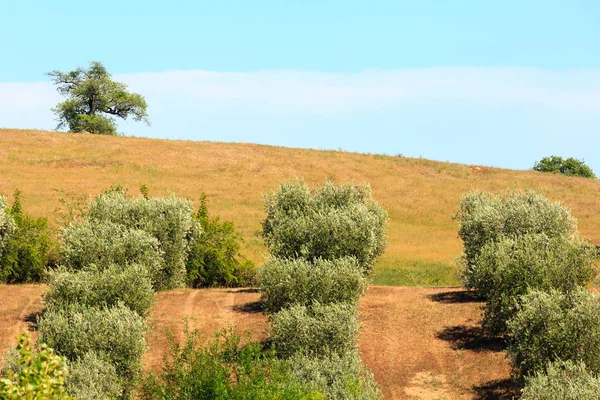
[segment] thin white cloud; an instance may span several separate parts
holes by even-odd
[[[300,115],[304,113],[323,115],[367,111],[383,107],[402,107],[408,105],[448,105],[509,106],[572,113],[597,113],[600,108],[600,70],[577,70],[557,71],[529,68],[502,68],[441,67],[397,70],[369,70],[358,73],[325,73],[284,70],[231,73],[204,71],[174,71],[120,75],[115,78],[129,84],[131,89],[145,95],[153,113],[167,119],[165,112],[179,109],[218,112],[226,116],[228,112],[243,112],[245,108],[263,116],[287,114]],[[0,126],[30,127],[51,129],[55,126],[49,109],[61,99],[49,82],[30,83],[0,83]]]

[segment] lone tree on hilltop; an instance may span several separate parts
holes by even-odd
[[[563,159],[562,157],[552,155],[554,156],[546,157],[535,163],[533,169],[537,171],[559,173],[570,176],[576,176],[590,178],[596,178],[596,177],[591,168],[585,164],[583,160],[572,158]]]
[[[113,81],[106,69],[100,62],[95,61],[90,64],[87,70],[80,67],[72,71],[64,73],[56,70],[48,73],[57,87],[58,92],[70,98],[61,103],[51,110],[57,115],[58,130],[68,126],[70,132],[88,132],[96,134],[117,135],[117,126],[114,117],[119,117],[125,120],[130,116],[136,121],[145,121],[149,126],[149,120],[146,112],[147,104],[142,95],[128,92],[125,84]]]

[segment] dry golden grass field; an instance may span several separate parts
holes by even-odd
[[[7,129],[0,129],[0,193],[10,198],[16,188],[22,191],[25,210],[36,216],[47,216],[54,227],[58,226],[61,193],[69,195],[93,195],[110,186],[119,184],[129,188],[131,193],[137,193],[141,184],[147,185],[151,195],[164,195],[169,191],[196,201],[203,190],[209,195],[209,211],[233,222],[246,239],[242,250],[259,265],[267,254],[259,233],[264,214],[261,195],[275,189],[283,181],[301,177],[311,185],[325,181],[371,183],[374,198],[389,211],[389,248],[376,265],[374,279],[376,284],[391,285],[449,285],[457,283],[449,262],[462,251],[457,234],[458,224],[452,217],[458,209],[460,195],[473,188],[495,192],[529,187],[568,206],[579,221],[580,234],[600,246],[600,181],[527,171],[521,171],[465,165],[398,156],[298,149],[249,144],[179,141]]]

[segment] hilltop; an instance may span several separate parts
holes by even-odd
[[[456,285],[451,260],[461,252],[461,243],[457,236],[458,224],[452,217],[457,211],[461,194],[473,188],[496,192],[512,189],[531,188],[569,207],[578,220],[581,236],[600,246],[600,181],[527,171],[521,171],[459,164],[398,156],[287,148],[252,144],[183,141],[7,129],[0,129],[0,193],[10,198],[16,188],[22,190],[24,207],[35,216],[47,216],[54,227],[58,225],[61,196],[93,195],[110,186],[120,184],[136,194],[143,183],[150,189],[150,195],[166,195],[169,191],[197,202],[202,190],[208,194],[210,213],[233,221],[245,239],[243,250],[255,263],[261,263],[267,253],[260,236],[260,222],[264,217],[262,195],[276,188],[280,182],[300,177],[310,184],[321,183],[325,180],[339,182],[371,183],[374,198],[386,208],[390,216],[388,250],[375,267],[375,283],[406,285]]]

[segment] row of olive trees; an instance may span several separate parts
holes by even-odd
[[[600,365],[600,300],[584,287],[594,280],[597,273],[594,263],[597,253],[595,248],[578,238],[576,220],[566,208],[532,191],[509,193],[505,196],[493,195],[473,190],[462,198],[459,214],[460,222],[459,234],[464,244],[464,261],[463,280],[466,287],[476,290],[485,300],[483,325],[492,334],[503,336],[507,339],[515,376],[518,382],[525,383],[523,399],[555,399],[557,393],[565,393],[559,398],[580,398],[598,388]],[[586,370],[585,374],[574,375],[573,371]]]
[[[279,189],[265,198],[267,216],[263,223],[263,234],[272,257],[259,269],[259,284],[264,308],[270,315],[271,327],[270,336],[277,355],[288,363],[299,381],[309,383],[332,399],[373,399],[382,397],[370,371],[362,364],[357,348],[356,338],[359,330],[357,305],[359,298],[365,291],[369,274],[377,257],[383,253],[386,247],[385,234],[387,214],[372,198],[369,186],[343,185],[337,186],[327,181],[323,186],[311,190],[303,182],[283,183]]]
[[[47,309],[38,323],[40,342],[44,343],[69,360],[70,374],[67,380],[67,391],[78,399],[104,399],[129,398],[141,373],[141,359],[146,347],[145,336],[148,330],[146,319],[154,299],[154,291],[185,286],[185,266],[190,244],[202,232],[193,217],[192,205],[189,201],[171,196],[166,198],[128,197],[123,189],[113,189],[102,193],[91,202],[83,218],[73,222],[62,231],[59,257],[61,266],[48,274],[48,289],[44,296]]]
[[[141,359],[146,347],[145,340],[147,329],[146,318],[154,299],[154,291],[185,286],[186,262],[191,245],[202,233],[189,201],[171,196],[167,198],[151,198],[146,195],[136,198],[128,197],[123,189],[111,189],[98,196],[90,203],[82,217],[63,229],[60,236],[59,267],[46,273],[48,288],[43,297],[47,307],[44,313],[38,321],[39,341],[67,360],[69,372],[66,381],[66,392],[78,399],[109,399],[130,398],[141,372]],[[13,362],[14,368],[18,369],[19,362]],[[13,376],[20,371],[12,371]]]

